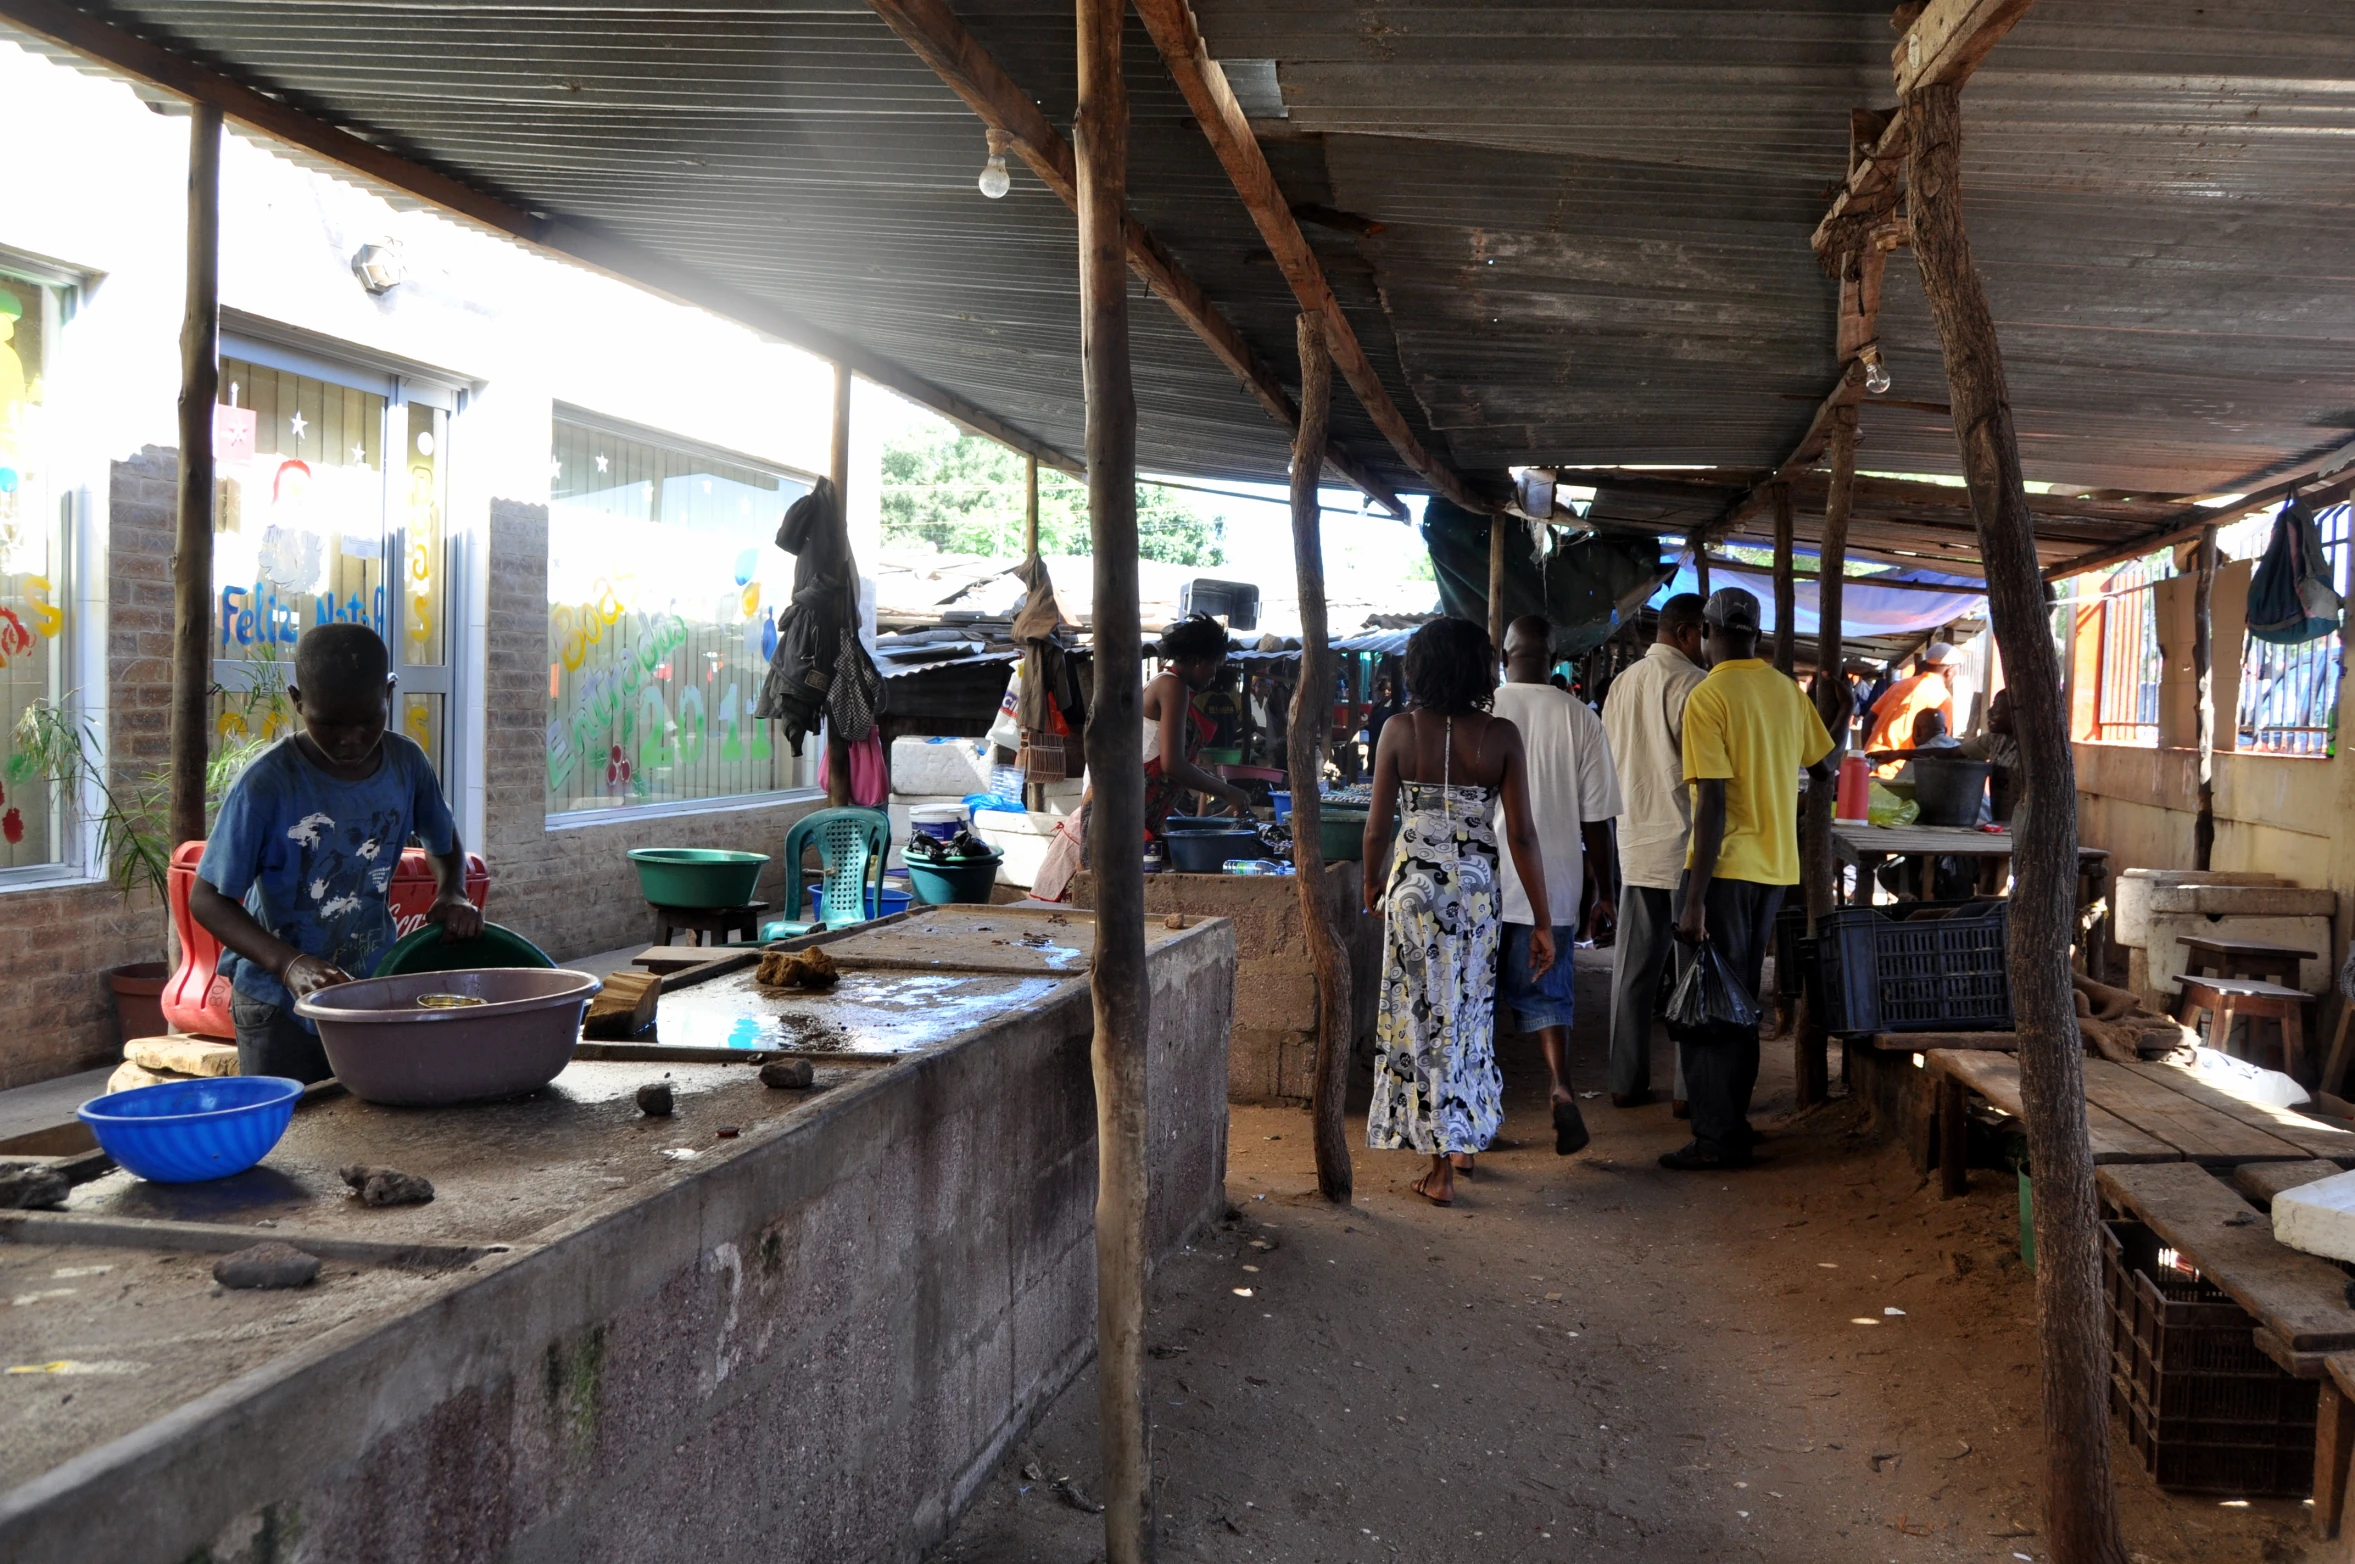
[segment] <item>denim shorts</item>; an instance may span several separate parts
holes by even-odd
[[[1533,980],[1529,975],[1531,926],[1509,923],[1504,926],[1496,1002],[1500,1012],[1508,1012],[1516,1030],[1533,1031],[1555,1026],[1568,1027],[1573,1021],[1574,980],[1573,957],[1575,929],[1567,926],[1554,927],[1555,962],[1542,977]]]
[[[239,1074],[286,1077],[308,1084],[329,1078],[333,1074],[319,1038],[289,1006],[283,1008],[238,992],[232,994],[231,1009],[239,1055]]]

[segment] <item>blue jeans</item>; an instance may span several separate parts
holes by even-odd
[[[1542,977],[1532,979],[1529,974],[1531,925],[1505,923],[1495,1001],[1501,1016],[1509,1011],[1516,1030],[1531,1032],[1573,1024],[1574,977],[1572,953],[1575,945],[1575,930],[1567,925],[1554,927],[1555,962]]]
[[[291,1009],[249,997],[241,991],[233,993],[231,1008],[239,1057],[239,1074],[249,1076],[263,1075],[289,1078],[308,1084],[330,1078],[333,1073],[320,1040]]]

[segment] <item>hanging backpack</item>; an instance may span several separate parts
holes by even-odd
[[[2253,573],[2248,596],[2247,629],[2251,637],[2275,644],[2295,645],[2325,636],[2339,629],[2343,607],[2321,540],[2317,517],[2295,497],[2283,505],[2277,517],[2266,551]]]

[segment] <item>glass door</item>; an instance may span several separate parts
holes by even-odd
[[[451,722],[456,637],[449,615],[464,599],[451,590],[451,557],[446,528],[448,408],[437,404],[432,393],[403,382],[387,417],[398,438],[399,460],[387,462],[388,568],[396,583],[394,623],[386,628],[398,689],[394,728],[423,747],[448,791],[454,790]]]

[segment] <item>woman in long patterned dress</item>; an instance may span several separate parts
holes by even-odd
[[[1533,905],[1544,905],[1543,864],[1529,810],[1523,740],[1512,722],[1489,715],[1497,678],[1494,652],[1483,628],[1468,621],[1442,618],[1415,632],[1405,654],[1409,708],[1383,725],[1375,756],[1373,801],[1364,840],[1365,907],[1385,913],[1383,978],[1376,1030],[1377,1060],[1367,1136],[1373,1149],[1413,1149],[1431,1159],[1414,1192],[1438,1205],[1451,1205],[1455,1172],[1491,1143],[1501,1123],[1501,1078],[1493,1052],[1493,1003],[1501,928],[1496,811],[1501,793],[1507,842]],[[1531,976],[1542,974],[1556,959],[1550,928],[1531,931]]]

